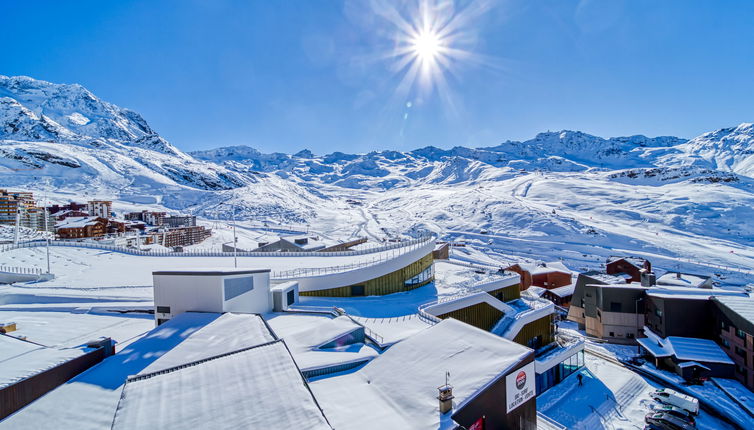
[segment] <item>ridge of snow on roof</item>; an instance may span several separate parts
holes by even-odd
[[[657,285],[685,287],[699,287],[711,277],[709,276],[675,272],[668,272],[660,276],[656,281]],[[680,273],[680,278],[677,277]]]
[[[125,385],[113,423],[112,429],[159,428],[252,428],[331,429],[283,342],[276,341],[210,360],[141,379],[132,379]]]
[[[59,229],[62,228],[79,228],[88,226],[96,224],[101,217],[93,216],[87,217],[69,217],[63,220],[56,223],[55,227]]]
[[[623,260],[637,268],[642,269],[644,264],[646,260],[642,258],[638,257],[628,257],[614,256],[610,256],[607,260],[608,264],[612,263],[616,261]]]
[[[446,371],[451,373],[450,382],[453,386],[457,410],[490,383],[532,354],[533,350],[482,330],[450,318],[417,333],[393,346],[358,371],[311,382],[311,387],[330,422],[336,428],[358,428],[362,430],[394,428],[421,428],[448,429],[456,427],[449,414],[441,415],[438,410],[437,387],[444,383]]]

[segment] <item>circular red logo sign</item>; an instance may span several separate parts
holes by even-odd
[[[517,389],[521,389],[525,386],[527,377],[526,378],[526,374],[524,371],[520,371],[516,378],[516,385]]]

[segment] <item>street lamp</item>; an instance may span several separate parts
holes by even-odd
[[[640,327],[639,329],[639,323],[638,302],[643,301],[643,297],[639,297],[639,298],[635,300],[635,304],[636,324],[636,332],[635,339],[637,342],[637,355],[638,357],[641,353],[640,345],[638,341]]]

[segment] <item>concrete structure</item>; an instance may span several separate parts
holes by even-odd
[[[38,207],[31,192],[12,192],[4,189],[0,189],[0,225],[16,225],[17,217],[20,226],[38,231],[53,231],[54,223],[54,219],[43,207]]]
[[[299,286],[297,281],[289,281],[272,286],[271,290],[272,294],[273,311],[278,312],[283,312],[299,301]]]
[[[196,227],[196,216],[186,215],[172,215],[163,217],[161,225],[165,225],[172,228],[181,227]],[[160,225],[159,223],[154,225]]]
[[[359,296],[382,295],[411,290],[427,284],[434,279],[432,251],[434,247],[434,240],[428,240],[412,245],[393,257],[358,267],[348,268],[330,273],[317,270],[292,272],[289,280],[295,280],[299,282],[300,291],[302,296],[346,297]]]
[[[579,273],[575,284],[571,299],[568,315],[568,320],[576,322],[581,330],[586,329],[586,316],[584,298],[585,300],[585,286],[588,284],[625,284],[625,278],[594,271]]]
[[[169,248],[189,246],[200,243],[211,236],[211,230],[206,228],[203,226],[195,226],[191,227],[183,227],[167,229],[159,232],[150,234],[151,243],[156,243]]]
[[[91,201],[87,202],[87,211],[90,216],[105,218],[106,219],[112,217],[112,201],[96,200]]]
[[[269,269],[196,269],[192,270],[166,271],[153,271],[155,319],[158,326],[185,312],[216,312],[264,313],[272,311],[272,299],[270,290]]]
[[[607,340],[614,343],[634,343],[636,338],[640,336],[641,329],[644,325],[644,295],[646,288],[638,284],[588,284],[584,286],[583,295],[585,330],[588,335]]]

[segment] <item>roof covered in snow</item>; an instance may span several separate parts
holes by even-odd
[[[630,257],[614,256],[610,256],[607,260],[607,264],[613,263],[617,261],[623,260],[637,268],[642,269],[646,260],[642,258],[638,257]]]
[[[556,295],[562,298],[567,297],[573,295],[576,285],[575,281],[573,283],[560,287],[549,290],[551,293]]]
[[[655,286],[657,287],[652,287],[647,290],[647,296],[665,299],[707,300],[714,296],[728,296],[749,297],[746,293],[739,291],[712,288],[708,289],[677,287]]]
[[[161,428],[247,428],[315,429],[331,429],[283,342],[278,340],[230,354],[167,370],[130,379],[124,388],[113,423],[112,429]]]
[[[677,272],[668,272],[659,277],[656,281],[658,286],[665,286],[686,287],[699,288],[708,285],[711,276],[699,275]]]
[[[48,347],[23,340],[4,334],[0,334],[0,389],[18,382],[29,377],[71,360],[82,355],[86,352],[86,348],[69,348],[61,349]]]
[[[747,295],[746,297],[740,296],[715,296],[713,300],[721,311],[732,320],[736,327],[754,335],[754,298]]]
[[[636,340],[652,355],[659,358],[666,357],[673,357],[680,361],[688,361],[704,363],[712,363],[735,364],[728,356],[713,340],[706,339],[671,336],[664,339],[660,337],[645,326],[644,330],[647,337]]]
[[[441,415],[438,410],[437,387],[445,383],[445,373],[450,371],[457,409],[477,394],[487,385],[534,354],[532,350],[482,330],[452,319],[446,319],[430,328],[420,331],[407,339],[396,344],[356,372],[314,381],[310,385],[331,424],[336,428],[357,428],[361,430],[395,428],[422,428],[443,429],[456,427],[448,415]]]
[[[97,224],[102,218],[100,217],[92,216],[90,217],[69,217],[56,223],[55,227],[58,229],[65,228],[80,228],[88,226]]]
[[[264,323],[258,315],[245,314],[184,313],[159,326],[107,359],[52,391],[2,422],[12,428],[41,428],[49,426],[51,416],[55,417],[55,429],[75,429],[80,430],[110,428],[124,383],[129,376],[152,372],[182,364],[215,356],[240,348],[254,346],[269,342],[272,338],[270,332],[262,330]]]
[[[571,270],[566,267],[562,262],[558,261],[553,262],[519,263],[516,264],[523,270],[528,272],[533,275],[543,274],[556,272],[563,273],[572,274]]]

